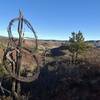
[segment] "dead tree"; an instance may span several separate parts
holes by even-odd
[[[15,18],[11,20],[8,26],[8,30],[9,40],[8,45],[4,53],[3,62],[5,68],[9,74],[9,75],[12,79],[12,87],[11,91],[6,89],[7,88],[2,87],[2,85],[0,85],[2,89],[3,93],[5,91],[10,93],[13,99],[14,100],[20,100],[19,96],[20,96],[21,89],[20,84],[21,82],[25,82],[28,83],[33,81],[37,79],[39,75],[40,71],[40,69],[38,61],[36,56],[35,55],[35,51],[36,51],[38,46],[37,41],[37,37],[35,32],[33,28],[29,22],[25,19],[24,19],[22,14],[20,10],[20,14],[18,18]],[[21,70],[22,54],[23,50],[25,50],[32,55],[32,60],[34,60],[35,61],[37,65],[35,74],[32,75],[34,76],[29,77],[21,76],[21,72],[20,74]],[[24,36],[23,29],[23,24],[26,24],[28,28],[32,31],[35,38],[34,41],[35,39],[35,47],[34,51],[32,51],[27,48],[23,47]],[[19,36],[18,40],[17,38],[17,42],[16,44],[16,39],[14,38],[11,30],[12,28],[13,23],[15,22],[18,21],[18,31],[17,29]],[[15,55],[12,54],[15,53]]]

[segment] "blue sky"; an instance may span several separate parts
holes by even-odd
[[[85,34],[83,34],[87,41],[88,40],[100,40],[100,0],[0,0],[0,35],[6,35],[7,37],[7,28],[9,21],[13,18],[18,16],[19,10],[20,9],[23,11],[24,15],[24,17],[28,19],[30,21],[34,28],[37,34],[38,38],[43,39],[54,39],[65,40],[69,38],[71,32],[76,31],[74,32],[78,32],[79,30],[84,33]]]

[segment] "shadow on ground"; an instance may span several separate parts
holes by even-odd
[[[30,100],[100,100],[100,67],[95,65],[89,65],[91,64],[86,65],[82,65],[78,66],[72,65],[71,67],[66,66],[66,63],[63,63],[63,64],[59,62],[58,66],[55,65],[56,62],[51,62],[53,63],[48,63],[45,67],[41,69],[41,72],[39,78],[35,81],[28,86],[30,87],[27,87],[24,83],[23,87],[25,92],[26,91],[27,92],[28,90],[31,91],[32,97],[31,96]]]
[[[29,92],[30,96],[30,99],[28,100],[100,100],[100,66],[92,65],[88,64],[82,65],[77,66],[73,65],[68,66],[66,63],[67,62],[58,62],[58,65],[56,65],[56,62],[53,62],[49,63],[42,68],[41,71],[39,78],[35,81],[29,84],[22,83],[22,94],[26,93],[27,95]]]

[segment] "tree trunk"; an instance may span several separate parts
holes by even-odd
[[[79,63],[78,62],[78,52],[76,52],[75,59],[75,64]]]
[[[20,77],[21,64],[21,60],[22,56],[21,53],[21,49],[19,54],[18,52],[17,55],[17,76]],[[20,95],[21,90],[20,83],[18,80],[17,85],[17,94]]]

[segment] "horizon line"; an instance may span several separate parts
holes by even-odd
[[[68,41],[68,39],[64,40],[66,39],[49,39],[41,38],[37,38],[38,40],[42,40],[51,41],[49,40],[56,41]],[[87,39],[84,41],[98,41],[98,39]],[[0,37],[9,38],[9,36],[1,35],[0,36]],[[27,38],[26,36],[25,38]],[[32,39],[31,37],[30,39]],[[35,39],[34,37],[33,39]],[[99,38],[99,40],[100,40],[100,39]]]

